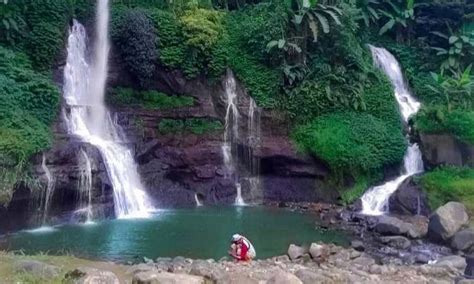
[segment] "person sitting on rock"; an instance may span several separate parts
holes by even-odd
[[[253,246],[249,240],[245,237],[239,234],[235,234],[232,236],[231,243],[231,250],[229,251],[229,255],[231,255],[235,260],[240,261],[250,261],[254,258],[256,257],[256,252]]]

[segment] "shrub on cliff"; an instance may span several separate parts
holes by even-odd
[[[294,133],[294,138],[301,149],[305,150],[317,156],[327,162],[337,177],[341,177],[345,174],[355,175],[368,173],[381,170],[383,167],[397,163],[403,158],[406,146],[404,138],[400,131],[393,131],[393,127],[389,125],[382,119],[377,118],[369,114],[363,114],[352,112],[343,112],[324,115],[319,117],[313,121],[297,128]]]
[[[6,164],[13,165],[22,164],[33,154],[47,147],[50,141],[49,125],[55,117],[59,103],[59,92],[48,78],[32,70],[31,64],[27,57],[20,53],[16,53],[7,49],[0,47],[0,91],[2,102],[0,105],[0,150],[1,162],[10,161]]]
[[[156,47],[157,38],[155,29],[153,24],[145,10],[136,9],[127,10],[114,27],[112,34],[114,40],[119,48],[121,53],[130,73],[136,77],[142,87],[145,87],[154,74],[156,61],[158,54]]]
[[[434,170],[425,174],[420,178],[420,182],[424,191],[426,191],[431,208],[435,209],[444,204],[450,201],[458,201],[463,203],[472,215],[474,212],[474,169],[469,168],[443,167]]]

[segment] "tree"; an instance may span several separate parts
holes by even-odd
[[[143,88],[152,76],[155,70],[155,64],[158,56],[158,52],[156,49],[156,32],[152,22],[147,15],[144,10],[138,9],[133,9],[125,12],[124,16],[120,20],[116,28],[113,32],[114,41],[117,43],[129,70],[139,81]]]

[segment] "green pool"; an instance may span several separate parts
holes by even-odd
[[[46,252],[55,254],[60,253],[71,253],[78,256],[117,261],[136,261],[145,257],[149,258],[182,256],[194,258],[211,258],[218,259],[226,255],[230,238],[233,233],[240,233],[248,237],[253,243],[256,249],[258,258],[264,258],[284,254],[291,243],[302,244],[308,244],[315,241],[331,242],[343,245],[348,244],[348,237],[340,231],[323,230],[316,227],[314,216],[286,210],[260,207],[199,207],[201,208],[159,211],[148,219],[135,219],[109,220],[86,225],[63,225],[48,229],[23,231],[10,235],[4,240],[4,249],[13,250],[22,250],[26,253]]]

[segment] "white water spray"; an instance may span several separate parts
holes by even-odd
[[[42,219],[42,225],[45,225],[48,216],[49,210],[50,205],[54,190],[55,186],[55,179],[48,167],[47,168],[45,155],[43,153],[41,167],[45,175],[47,180],[47,184],[43,194],[42,203],[43,214]]]
[[[92,205],[92,173],[91,162],[88,155],[81,148],[80,152],[79,161],[80,178],[79,176],[80,202],[80,207],[79,211],[86,211],[86,223],[91,223],[93,218]]]
[[[102,156],[113,188],[115,213],[117,218],[147,217],[152,207],[148,197],[141,183],[131,150],[127,148],[121,134],[120,126],[114,123],[109,112],[104,104],[104,95],[107,72],[107,63],[109,48],[107,35],[109,14],[107,0],[99,0],[97,7],[96,36],[97,35],[92,64],[89,64],[86,55],[86,46],[87,38],[85,28],[75,20],[69,34],[67,63],[64,70],[64,97],[69,110],[64,112],[65,119],[69,133],[77,136],[83,141],[91,144],[98,148]]]
[[[388,202],[390,197],[398,188],[405,179],[424,170],[421,153],[418,144],[414,143],[409,145],[404,157],[404,168],[400,176],[381,185],[369,189],[362,197],[362,213],[369,215],[380,215],[388,212]],[[386,49],[370,46],[375,65],[383,71],[390,80],[394,88],[394,92],[404,122],[408,123],[409,118],[413,115],[417,113],[420,107],[420,103],[413,98],[404,80],[400,65],[393,55],[389,53]]]

